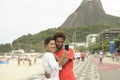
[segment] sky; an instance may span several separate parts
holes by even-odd
[[[82,0],[0,0],[0,44],[12,43],[12,41],[22,36],[22,35],[33,34],[33,35],[38,33],[41,31],[52,28],[56,28],[63,24],[64,22],[70,14],[71,14],[79,7]],[[106,13],[109,14],[120,17],[120,0],[101,0],[103,7]]]

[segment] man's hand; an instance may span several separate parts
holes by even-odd
[[[44,74],[46,78],[50,78],[50,73],[49,75],[46,71],[45,74]]]
[[[64,55],[63,53],[62,57],[67,57],[67,56],[69,53],[69,51],[65,50]]]

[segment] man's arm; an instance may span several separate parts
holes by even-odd
[[[73,49],[70,48],[69,51],[68,55],[64,60],[62,64],[62,66],[65,66],[71,59],[72,61],[73,56],[73,52],[74,54]]]
[[[70,60],[66,57],[63,62],[62,65],[62,66],[66,65],[69,61]],[[50,78],[50,73],[49,75],[46,71],[45,74],[44,74],[46,78]]]
[[[70,60],[70,59],[66,57],[63,62],[62,65],[63,66],[65,66]]]

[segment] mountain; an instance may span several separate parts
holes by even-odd
[[[120,17],[117,17],[106,14],[102,6],[102,4],[100,0],[83,0],[79,7],[77,8],[75,12],[70,15],[66,20],[60,27],[79,27],[89,25],[98,24],[96,23],[101,23],[101,22],[107,25],[107,24],[110,25],[112,21],[112,25],[120,24],[119,21],[120,23]]]
[[[120,26],[120,17],[118,17],[106,14],[104,10],[100,1],[101,0],[83,0],[83,1],[79,7],[77,8],[75,12],[70,15],[67,19],[61,26],[57,28],[53,28],[43,31],[40,32],[36,34],[32,35],[33,34],[24,35],[20,37],[12,42],[12,49],[23,49],[27,52],[31,52],[29,51],[34,50],[37,52],[42,52],[44,51],[44,47],[43,42],[46,37],[49,36],[53,35],[56,31],[63,31],[65,33],[66,37],[66,42],[64,43],[70,43],[74,42],[74,39],[76,35],[77,37],[75,41],[78,42],[84,42],[86,38],[86,35],[90,34],[94,34],[99,33],[104,30],[106,29],[113,28],[119,28]]]

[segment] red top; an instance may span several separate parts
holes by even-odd
[[[72,49],[70,48],[69,47],[69,52],[67,58],[69,58],[70,61],[66,64],[64,64],[66,65],[61,68],[63,69],[59,71],[59,74],[60,80],[75,80],[75,78],[73,70],[73,57],[74,53]],[[56,52],[56,55],[60,58],[61,58],[63,53],[64,53],[64,49],[63,49],[60,51]]]
[[[83,52],[81,52],[81,57],[85,57],[85,53]]]

